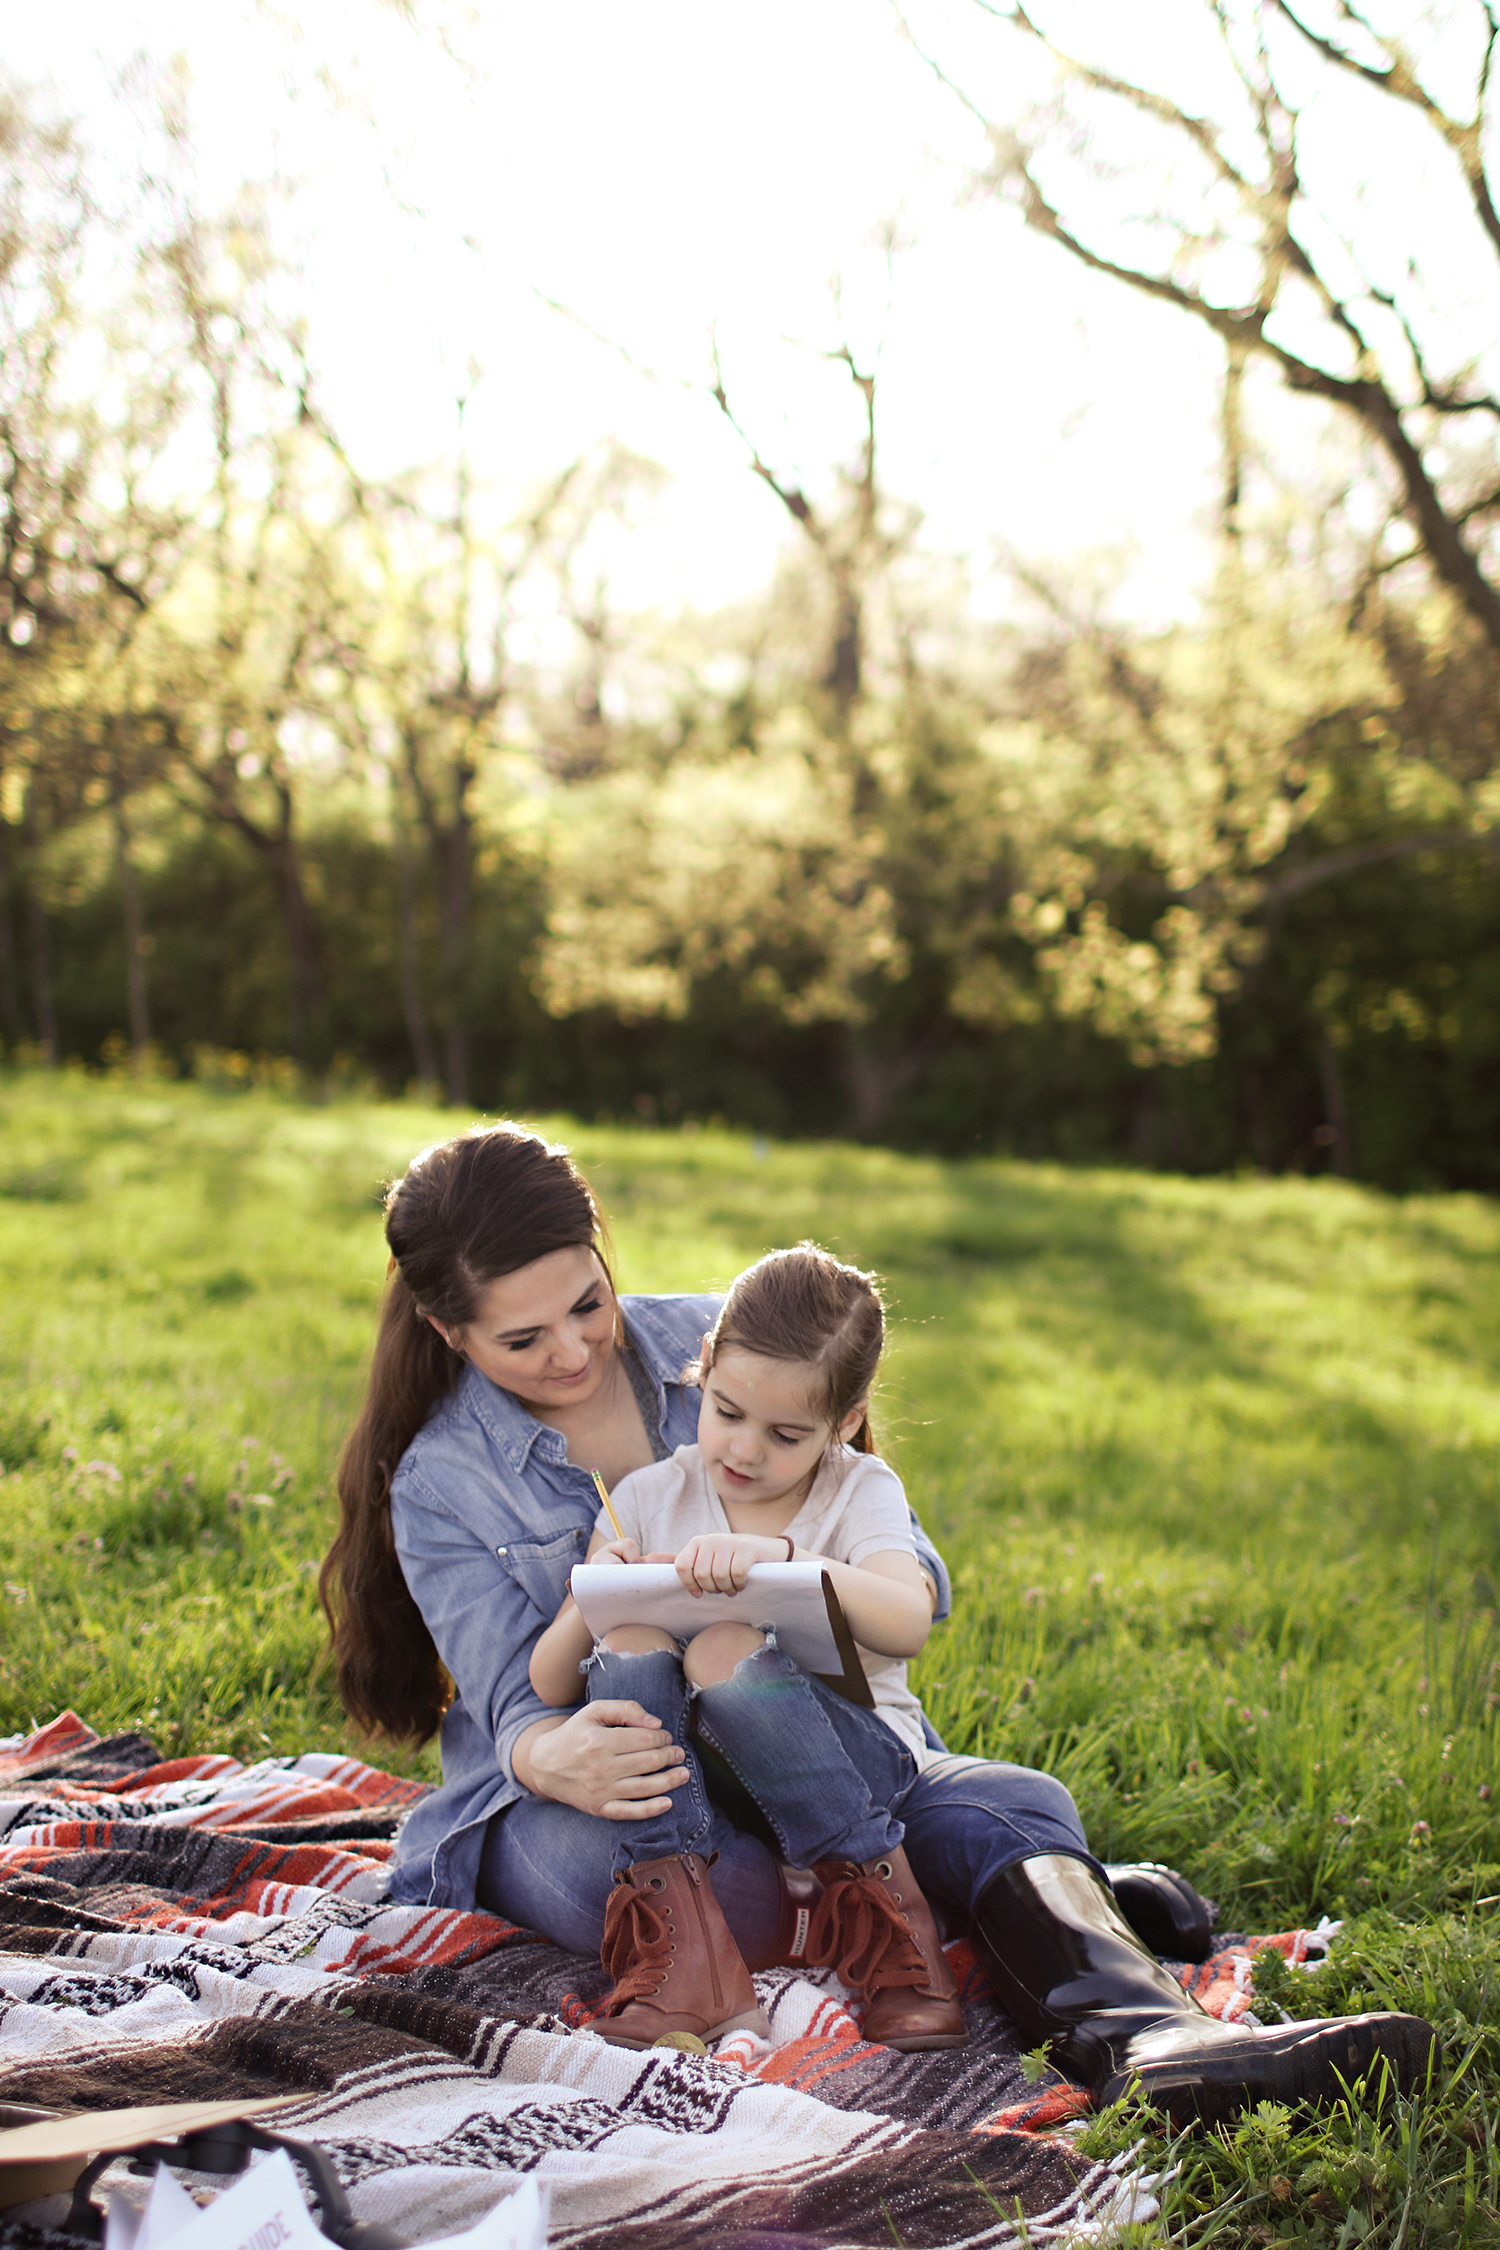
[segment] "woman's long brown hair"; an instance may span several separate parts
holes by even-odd
[[[389,1503],[392,1479],[409,1444],[464,1371],[465,1361],[433,1330],[432,1318],[454,1333],[472,1321],[490,1283],[560,1249],[590,1246],[604,1263],[599,1216],[592,1192],[565,1151],[514,1125],[475,1129],[421,1153],[387,1195],[385,1233],[393,1256],[364,1406],[346,1441],[339,1466],[340,1527],[322,1567],[318,1588],[331,1627],[340,1693],[352,1717],[367,1730],[425,1742],[437,1730],[449,1699],[449,1683],[430,1632],[407,1586],[395,1546]]]

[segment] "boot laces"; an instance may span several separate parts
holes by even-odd
[[[857,1875],[827,1886],[814,1912],[808,1939],[808,1959],[833,1968],[846,1985],[866,1990],[927,1986],[930,1972],[903,1913],[880,1878],[870,1875]]]
[[[606,2013],[612,2015],[634,1999],[655,1997],[670,1969],[675,1948],[673,1925],[654,1894],[624,1882],[613,1887],[607,1900],[601,1964],[616,1983]]]

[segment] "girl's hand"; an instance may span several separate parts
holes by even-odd
[[[632,1539],[626,1538],[621,1540],[608,1542],[592,1550],[587,1559],[592,1563],[608,1563],[627,1564],[640,1561],[642,1557],[638,1544]]]
[[[696,1596],[707,1592],[734,1593],[743,1589],[752,1563],[786,1561],[786,1538],[733,1533],[700,1535],[686,1545],[674,1560],[681,1583]]]
[[[585,1705],[564,1720],[543,1720],[519,1736],[512,1753],[512,1769],[517,1780],[532,1793],[606,1819],[626,1821],[657,1817],[671,1809],[670,1792],[689,1779],[685,1752],[637,1701],[603,1700]]]

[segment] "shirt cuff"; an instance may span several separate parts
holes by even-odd
[[[554,1719],[565,1715],[528,1691],[526,1695],[507,1707],[496,1734],[495,1743],[497,1763],[501,1771],[516,1788],[524,1790],[525,1786],[514,1773],[512,1759],[515,1746],[521,1735],[542,1719]]]
[[[924,1535],[918,1534],[915,1543],[916,1559],[920,1567],[928,1572],[936,1585],[937,1597],[933,1611],[933,1622],[946,1620],[951,1613],[952,1601],[951,1583],[945,1562]]]

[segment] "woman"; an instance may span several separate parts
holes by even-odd
[[[565,1152],[514,1126],[473,1130],[423,1153],[387,1197],[389,1280],[365,1403],[340,1468],[341,1527],[322,1571],[343,1697],[356,1721],[399,1738],[441,1734],[443,1785],[417,1806],[402,1833],[393,1880],[395,1898],[450,1907],[484,1906],[578,1951],[598,1951],[614,1853],[610,1823],[652,1818],[702,1769],[652,1712],[628,1700],[593,1701],[564,1716],[539,1701],[527,1678],[531,1647],[556,1612],[595,1521],[594,1467],[608,1484],[695,1439],[699,1394],[680,1380],[718,1309],[714,1297],[615,1297],[593,1195]],[[1434,2035],[1414,2018],[1382,2015],[1249,2032],[1206,2017],[1134,1935],[1086,1841],[1069,1793],[1052,1777],[1011,1765],[944,1755],[917,1775],[898,1808],[917,1884],[964,1921],[1011,2015],[1107,2101],[1135,2080],[1176,2114],[1227,2115],[1248,2102],[1328,2095],[1384,2054],[1403,2083],[1424,2069]],[[709,1775],[714,1890],[733,1939],[752,1968],[787,1958],[791,1933],[806,1926],[807,1894]],[[949,1607],[945,1566],[913,1518],[918,1555],[937,1617]]]

